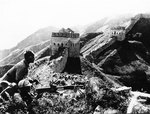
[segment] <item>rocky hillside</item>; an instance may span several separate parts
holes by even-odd
[[[81,84],[85,83],[86,84],[86,88],[84,89],[80,89],[76,91],[68,91],[70,90],[62,91],[58,91],[62,94],[53,96],[53,94],[49,94],[42,98],[40,101],[41,104],[35,106],[34,108],[38,113],[42,112],[43,114],[46,109],[50,114],[51,112],[56,113],[86,113],[91,114],[100,113],[114,113],[112,112],[121,113],[125,113],[129,112],[133,113],[137,112],[141,113],[142,112],[147,112],[149,111],[149,107],[147,103],[145,104],[144,105],[141,101],[145,99],[149,99],[150,98],[149,94],[132,92],[129,88],[121,87],[124,85],[118,81],[114,75],[107,74],[103,73],[101,69],[96,65],[94,63],[90,63],[86,58],[80,57],[81,63],[82,75],[77,74],[59,73],[53,72],[55,71],[59,68],[57,64],[61,64],[60,59],[58,59],[62,56],[58,56],[58,58],[52,60],[47,55],[47,57],[40,59],[34,63],[34,64],[31,68],[29,74],[30,77],[38,79],[40,83],[37,87],[37,88],[44,87],[49,87],[49,83],[53,83],[57,85],[64,86],[75,84]],[[136,101],[134,104],[131,102]],[[59,99],[59,101],[57,100],[55,99]],[[52,109],[49,107],[53,107]],[[41,107],[46,107],[44,108]],[[60,110],[57,109],[62,109]]]
[[[49,41],[44,42],[30,46],[25,43],[26,46],[16,50],[14,50],[12,54],[0,61],[1,65],[8,64],[12,64],[19,62],[22,58],[23,53],[26,48],[33,50],[36,54],[36,61],[30,66],[28,76],[32,78],[36,78],[41,84],[36,85],[35,88],[48,87],[52,84],[59,86],[84,85],[84,88],[75,88],[72,90],[59,90],[57,94],[53,94],[45,92],[41,98],[34,100],[38,103],[33,106],[33,110],[38,114],[42,113],[43,114],[50,113],[55,114],[59,114],[63,113],[68,114],[104,114],[108,113],[111,114],[115,113],[117,114],[132,113],[134,114],[149,113],[150,109],[150,89],[149,91],[150,83],[150,39],[149,41],[150,33],[149,34],[150,26],[150,16],[146,14],[140,14],[131,18],[131,16],[124,16],[117,18],[106,18],[92,25],[85,29],[86,33],[81,36],[81,56],[78,58],[69,58],[67,48],[63,48],[56,53],[55,55],[51,56],[49,54],[51,50],[49,46]],[[11,65],[7,66],[0,67],[1,75],[13,66]],[[124,28],[120,31],[124,33],[120,36],[117,28]],[[17,110],[17,107],[13,108]],[[44,32],[40,34],[45,34]],[[20,109],[23,111],[25,109]]]
[[[82,47],[81,52],[85,58],[87,58],[90,62],[94,62],[96,64],[106,73],[114,76],[122,83],[127,86],[131,86],[134,90],[143,90],[149,92],[150,83],[149,80],[150,57],[149,46],[150,45],[149,40],[149,32],[148,32],[150,28],[149,26],[150,22],[149,23],[150,18],[149,15],[144,14],[140,14],[130,19],[126,19],[122,21],[118,20],[118,24],[108,24],[108,28],[104,31],[104,33],[99,35],[94,38],[91,39]],[[108,34],[109,30],[111,32],[112,25],[115,26],[121,26],[125,27],[126,34],[125,36],[125,40],[121,41],[118,41],[115,36],[111,37]]]
[[[93,23],[88,25],[85,29],[85,33],[84,31],[85,35],[87,33],[93,33],[100,32],[104,31],[110,27],[115,26],[121,23],[126,22],[132,18],[134,16],[130,14],[126,14],[128,15],[123,15],[108,17],[102,18],[102,19]]]

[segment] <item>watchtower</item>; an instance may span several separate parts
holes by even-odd
[[[65,29],[63,27],[60,31],[59,29],[59,32],[52,32],[51,42],[50,47],[51,45],[51,51],[52,49],[51,55],[54,55],[59,48],[63,47],[68,48],[68,51],[69,57],[79,57],[80,51],[80,42],[79,33],[75,33],[74,31],[69,28]]]
[[[118,41],[123,41],[125,38],[125,27],[120,26],[116,26],[116,27],[111,28],[110,33],[110,37],[114,36],[115,37],[116,37]]]

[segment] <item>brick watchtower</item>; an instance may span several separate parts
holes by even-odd
[[[69,28],[67,29],[62,28],[59,32],[54,32],[52,33],[51,44],[50,44],[52,52],[51,51],[51,55],[54,55],[59,48],[62,47],[68,48],[68,51],[69,57],[79,57],[80,51],[80,42],[79,33],[74,33],[74,31]]]

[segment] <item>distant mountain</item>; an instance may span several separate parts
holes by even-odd
[[[15,50],[11,53],[5,58],[1,60],[0,61],[0,65],[12,64],[16,64],[17,63],[23,59],[23,54],[25,50],[31,50],[35,53],[39,52],[40,51],[46,47],[50,45],[50,40],[48,40],[44,42],[43,40],[43,42],[36,45],[29,46],[23,49],[17,49]]]
[[[130,18],[134,16],[130,14],[125,14],[127,15],[123,15],[108,17],[102,18],[102,19],[91,24],[87,25],[87,26],[84,31],[84,34],[89,33],[98,32],[102,32],[111,26],[118,25],[121,23],[124,23],[126,21],[132,19]]]
[[[70,27],[72,30],[78,33],[80,33],[80,35],[84,34],[86,29],[89,25],[80,25],[82,26],[79,25],[77,26]]]
[[[17,45],[15,48],[17,49],[21,49],[25,48],[29,46],[35,45],[47,40],[50,40],[51,36],[51,33],[57,31],[58,31],[58,29],[54,27],[50,27],[52,26],[44,28],[43,28],[37,31],[29,36],[25,39],[23,40],[19,43]]]
[[[103,26],[107,19],[108,18],[104,18],[100,20],[93,23],[89,25],[88,25],[84,32],[86,34],[87,33],[91,33],[95,32],[100,28]]]
[[[0,52],[0,60],[3,61],[1,60],[5,58],[5,59],[9,57],[6,57],[11,55],[8,55],[12,53],[13,51],[13,54],[15,50],[24,50],[22,49],[29,47],[27,46],[31,46],[44,42],[42,41],[50,40],[51,36],[51,33],[55,31],[56,31],[60,30],[54,27],[48,26],[50,27],[43,28],[37,31],[26,38],[20,42],[14,47],[10,49],[2,50]]]

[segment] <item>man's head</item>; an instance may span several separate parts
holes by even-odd
[[[24,57],[25,61],[29,64],[29,63],[33,63],[34,61],[34,53],[31,51],[29,50],[24,53]]]

